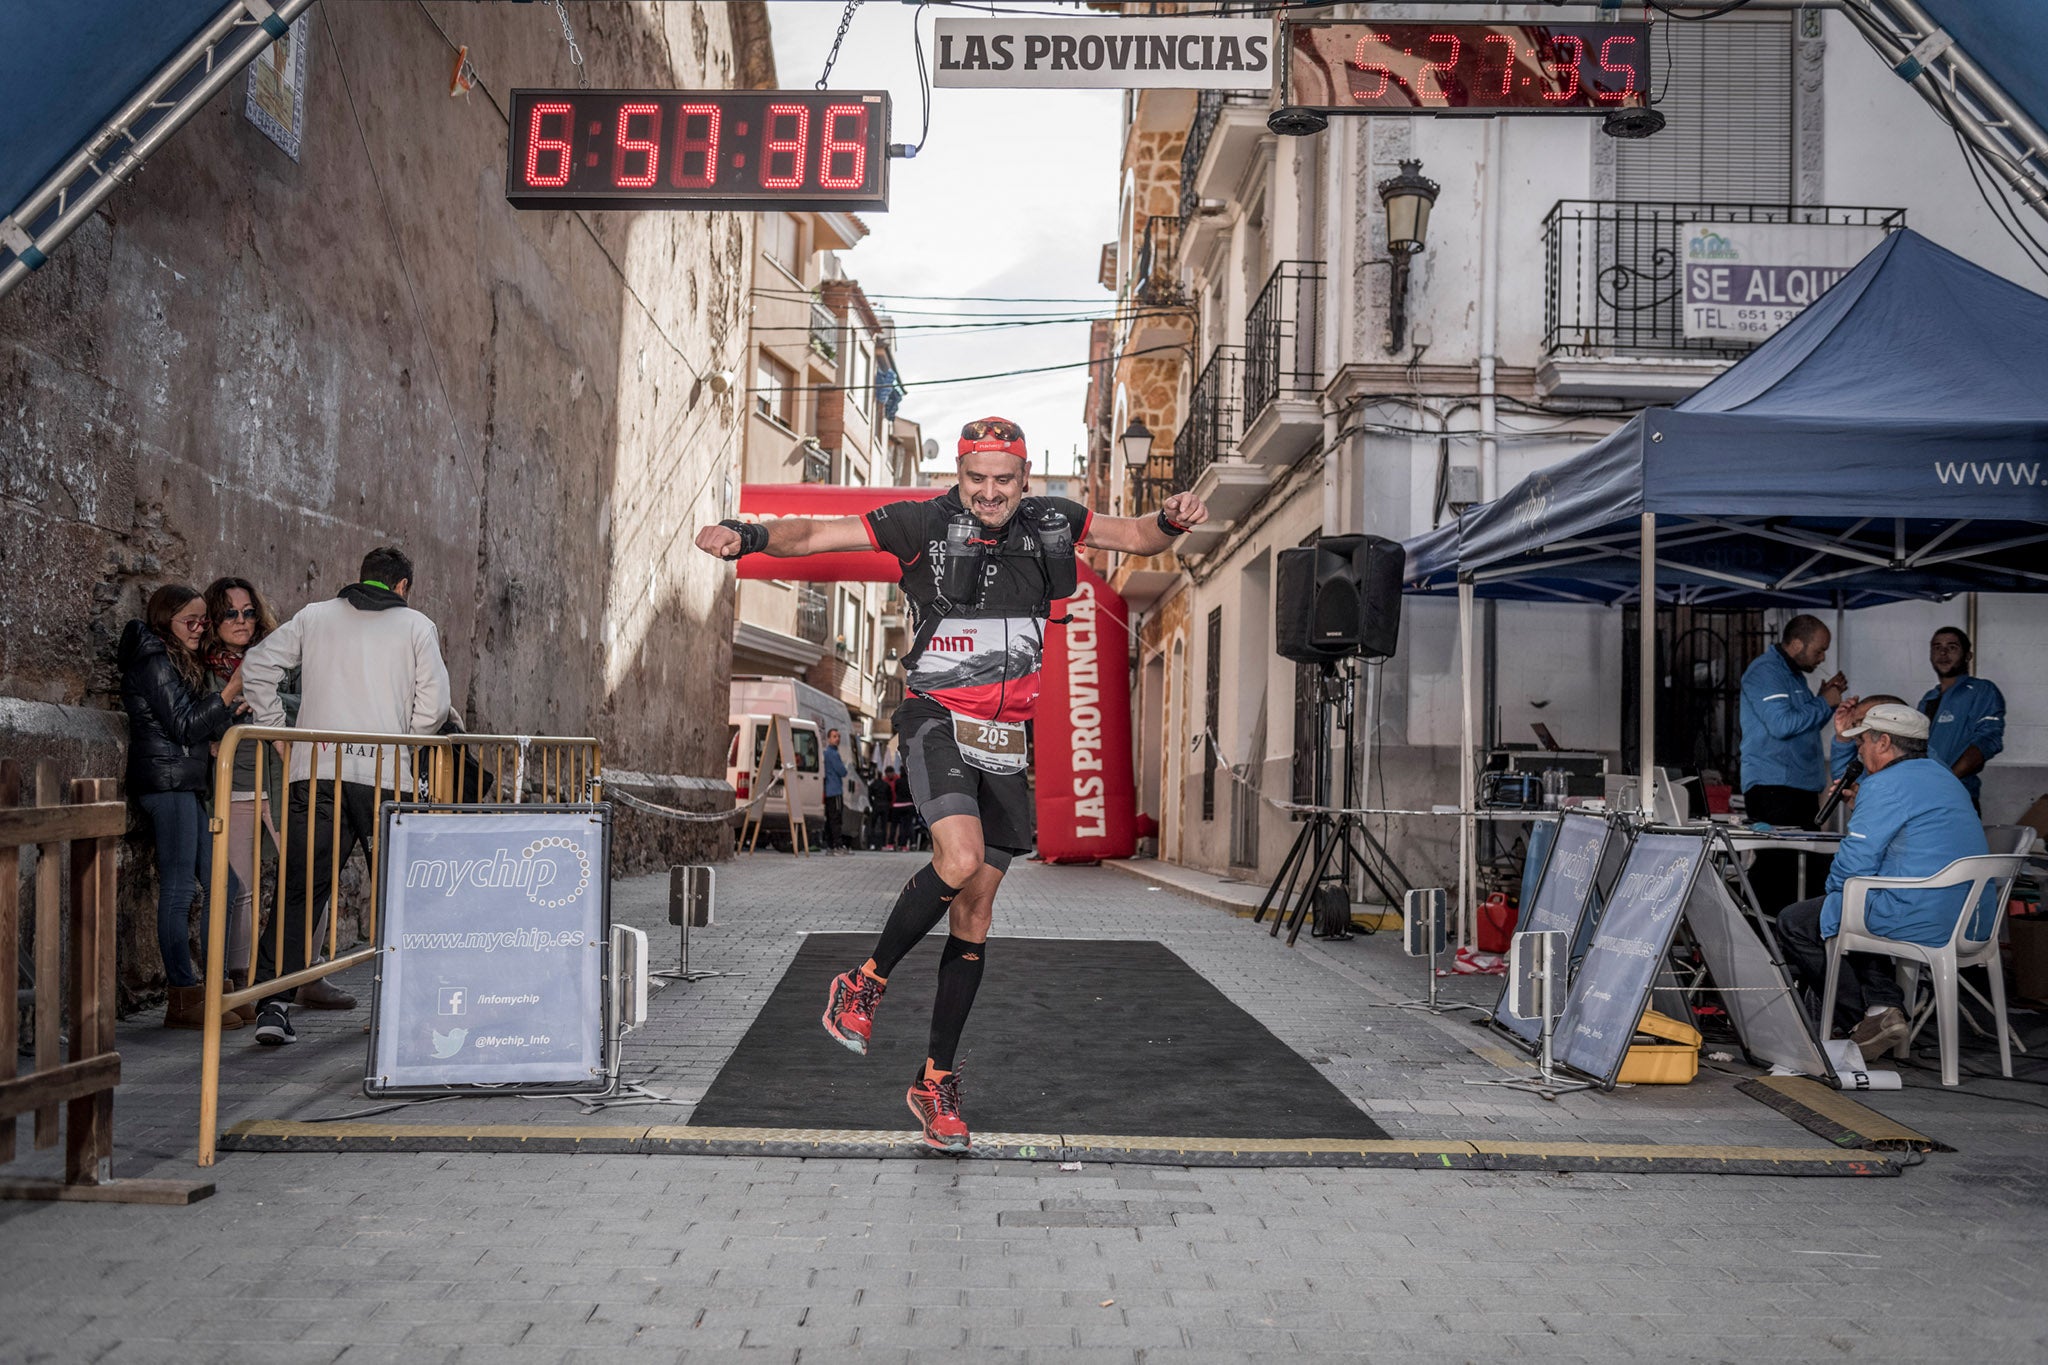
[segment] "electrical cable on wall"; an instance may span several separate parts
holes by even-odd
[[[1109,359],[1091,359],[977,375],[918,380],[920,387],[976,382],[1025,376],[1109,364]],[[864,391],[868,385],[789,385],[773,390],[748,389],[748,395],[765,392],[810,393]],[[1185,352],[1185,345],[1165,344],[1125,353],[1122,358],[1172,351]]]

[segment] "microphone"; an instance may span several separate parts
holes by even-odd
[[[1824,828],[1849,789],[1854,786],[1864,771],[1864,765],[1859,757],[1852,757],[1846,767],[1831,796],[1818,812],[1814,822],[1816,828]]]

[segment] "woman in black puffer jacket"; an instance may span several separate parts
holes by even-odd
[[[119,647],[122,699],[129,721],[128,786],[154,825],[158,876],[157,937],[171,992],[165,1027],[201,1028],[204,1022],[204,985],[191,956],[189,914],[195,892],[210,883],[211,851],[206,799],[211,783],[210,743],[226,732],[245,710],[238,676],[217,695],[209,691],[196,649],[207,623],[206,605],[199,591],[179,583],[159,587],[147,602],[146,619],[129,621]],[[223,1028],[241,1027],[242,1020],[231,1011],[224,1013]]]

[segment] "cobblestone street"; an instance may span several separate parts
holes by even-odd
[[[574,1359],[906,1359],[938,1356],[1165,1361],[1315,1356],[1346,1359],[2039,1360],[2048,1346],[2038,1235],[2048,1203],[2048,1115],[2022,1104],[1910,1088],[1872,1105],[1952,1146],[1890,1179],[1213,1168],[977,1161],[451,1153],[223,1154],[214,1197],[188,1208],[12,1204],[0,1210],[0,1356],[23,1361],[562,1361]],[[1288,949],[1239,917],[1115,870],[1019,866],[998,905],[996,935],[1159,939],[1305,1056],[1395,1136],[1825,1147],[1823,1141],[1733,1089],[1734,1076],[1710,1069],[1694,1085],[1541,1099],[1465,1088],[1464,1079],[1499,1074],[1507,1055],[1470,1023],[1378,1007],[1424,987],[1390,934]],[[650,1027],[627,1043],[632,1078],[681,1104],[584,1117],[569,1101],[453,1101],[386,1118],[437,1123],[683,1122],[807,932],[875,928],[912,856],[798,859],[764,854],[720,868],[719,924],[694,938],[693,965],[735,973],[657,994]],[[363,1013],[306,1015],[306,1043],[272,1052],[228,1036],[223,1121],[359,1112]],[[144,1015],[123,1027],[125,1082],[117,1098],[118,1174],[190,1175],[198,1072],[195,1035],[164,1034]],[[619,883],[614,916],[647,929],[673,963],[664,878]],[[1446,982],[1449,992],[1490,998],[1491,980]]]

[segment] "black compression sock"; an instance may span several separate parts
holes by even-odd
[[[958,1044],[982,977],[986,945],[949,935],[943,951],[938,976],[928,1057],[931,1067],[941,1071],[953,1071]]]
[[[873,955],[876,974],[886,978],[909,951],[947,915],[950,905],[960,889],[943,882],[933,865],[927,864],[906,883],[893,908]]]

